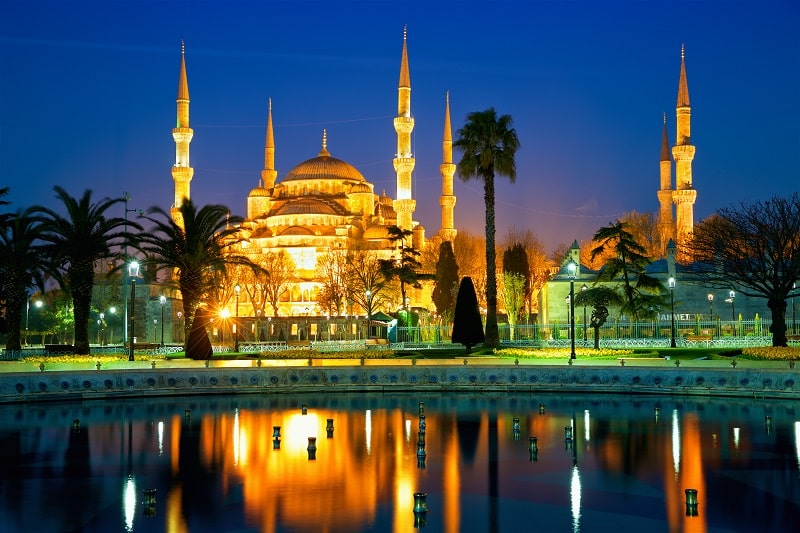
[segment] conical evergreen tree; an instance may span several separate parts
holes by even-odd
[[[454,319],[452,338],[452,343],[459,343],[465,346],[467,355],[471,352],[471,347],[483,343],[485,338],[478,302],[473,282],[470,277],[464,277],[461,281],[456,301]]]

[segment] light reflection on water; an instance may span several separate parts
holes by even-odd
[[[426,531],[621,531],[790,531],[796,524],[800,503],[800,422],[791,402],[735,399],[715,400],[586,395],[563,398],[556,395],[431,394],[395,395],[358,394],[200,397],[0,407],[0,528],[4,531],[160,532],[413,531],[424,523]],[[698,489],[698,516],[687,516],[685,489]],[[414,496],[426,492],[428,513],[414,515]],[[145,489],[156,489],[156,505],[147,512],[141,496]],[[529,451],[529,436],[537,436],[538,452],[535,458]],[[273,426],[280,426],[280,442],[274,443]],[[309,451],[309,438],[316,438],[316,453]],[[333,419],[333,432],[326,431],[327,419]],[[424,428],[419,422],[424,404]],[[673,414],[660,420],[660,411]]]

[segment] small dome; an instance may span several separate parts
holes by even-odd
[[[251,190],[249,194],[248,193],[248,197],[269,197],[270,195],[269,190],[263,187],[259,186]]]
[[[351,193],[372,193],[372,190],[369,185],[365,182],[361,182],[356,184],[351,188]]]

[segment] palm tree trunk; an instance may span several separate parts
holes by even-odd
[[[496,271],[495,228],[495,198],[494,175],[492,171],[484,180],[485,219],[486,261],[486,297],[487,309],[484,347],[499,347],[499,334],[497,322],[497,288]]]

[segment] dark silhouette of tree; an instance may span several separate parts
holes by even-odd
[[[66,217],[46,207],[35,207],[31,210],[42,218],[43,229],[40,238],[45,242],[43,249],[51,263],[50,272],[63,288],[68,285],[73,300],[75,335],[75,353],[81,355],[89,354],[89,323],[95,275],[94,266],[99,260],[116,257],[116,250],[126,237],[125,226],[140,228],[137,224],[119,217],[107,218],[107,213],[116,204],[124,202],[123,198],[110,199],[106,198],[94,203],[91,198],[92,190],[86,190],[80,199],[73,198],[61,187],[57,186],[53,189],[66,210]]]
[[[0,230],[0,273],[2,273],[2,300],[6,304],[5,321],[7,329],[6,350],[17,351],[21,349],[21,327],[23,310],[28,303],[28,288],[38,288],[43,292],[46,261],[40,246],[37,242],[43,229],[41,222],[33,214],[32,208],[18,212]]]
[[[485,342],[485,337],[479,308],[477,298],[472,280],[468,277],[464,277],[461,281],[456,301],[452,337],[452,342],[465,345],[467,355],[471,352],[472,346]]]
[[[592,249],[591,258],[607,254],[609,250],[613,250],[598,274],[596,281],[621,282],[622,301],[621,312],[628,315],[634,320],[654,318],[665,304],[664,297],[666,290],[661,281],[647,274],[646,269],[652,262],[646,254],[645,250],[627,230],[627,223],[619,221],[613,224],[599,229],[592,238],[599,244]]]
[[[584,291],[576,291],[575,306],[589,305],[593,308],[589,325],[594,329],[594,348],[599,350],[599,330],[606,323],[609,313],[608,306],[615,305],[622,305],[623,301],[618,292],[608,287],[601,286],[590,288]]]
[[[515,129],[511,128],[512,120],[510,114],[498,117],[493,107],[484,111],[468,113],[466,124],[457,132],[458,138],[452,145],[463,153],[458,166],[458,175],[463,180],[477,179],[482,181],[484,186],[485,217],[486,291],[487,314],[485,344],[489,347],[499,346],[499,335],[497,323],[497,290],[495,236],[495,174],[506,176],[512,184],[516,178],[515,156],[519,143]]]
[[[741,202],[737,207],[725,208],[695,226],[692,240],[688,245],[688,253],[695,261],[688,268],[699,277],[706,286],[729,289],[733,288],[747,296],[766,299],[772,315],[773,346],[787,346],[785,315],[787,305],[786,300],[800,276],[800,195],[796,192],[789,198],[773,197],[767,200],[750,203]]]
[[[436,306],[437,312],[449,321],[454,309],[455,301],[454,289],[458,286],[459,280],[459,267],[456,260],[451,243],[448,241],[440,243],[439,252],[439,258],[436,265],[436,280],[432,295],[432,300]]]

